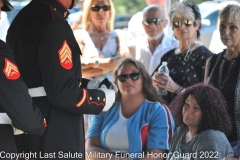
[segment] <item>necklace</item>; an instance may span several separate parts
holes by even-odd
[[[184,60],[186,63],[189,59],[192,53],[192,49],[190,52],[188,51],[185,56],[184,59]]]
[[[186,54],[184,58],[184,62],[185,60],[187,62],[189,59],[195,46],[197,43],[196,41],[189,46],[189,47],[184,49],[178,48],[175,50],[175,54],[178,54],[186,52]]]
[[[225,62],[224,58],[221,63],[219,71],[218,86],[220,90],[221,90],[225,87],[226,83],[231,75],[232,75],[233,71],[233,69],[236,63],[235,64],[236,59],[232,60],[228,70],[227,73],[227,74],[223,80],[223,70]]]
[[[100,37],[100,38],[103,42],[104,38],[104,37]]]

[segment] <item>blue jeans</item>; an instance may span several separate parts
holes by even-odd
[[[240,140],[233,142],[231,142],[231,146],[233,147],[235,157],[238,158],[240,157]]]

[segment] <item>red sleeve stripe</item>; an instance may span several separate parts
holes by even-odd
[[[83,94],[82,98],[76,105],[76,107],[80,107],[84,102],[86,100],[87,94],[87,90],[83,89]]]

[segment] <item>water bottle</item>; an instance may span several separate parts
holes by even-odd
[[[169,75],[169,70],[167,66],[167,62],[163,61],[162,64],[158,69],[158,73],[164,72],[165,74]],[[157,91],[158,95],[166,95],[167,94],[167,90],[164,88],[159,88],[161,87],[157,88]]]

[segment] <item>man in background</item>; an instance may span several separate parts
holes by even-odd
[[[164,9],[158,5],[150,5],[146,7],[145,7],[143,11],[142,18],[142,22],[141,26],[143,27],[144,31],[144,33],[138,36],[135,41],[135,45],[131,46],[129,46],[133,58],[143,63],[146,69],[151,76],[158,65],[161,60],[161,58],[164,54],[173,49],[177,47],[178,47],[179,44],[177,40],[171,36],[170,36],[163,32],[164,28],[167,26],[168,20],[166,19],[166,15]]]
[[[142,27],[143,13],[142,11],[139,12],[133,15],[128,24],[128,43],[135,43],[133,42],[139,35],[140,37],[145,34],[144,28]],[[160,7],[164,7],[164,0],[146,0],[146,4],[149,6],[150,5],[154,5],[152,4],[159,5]]]

